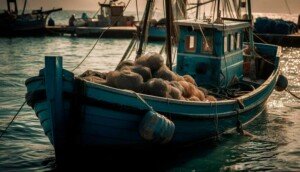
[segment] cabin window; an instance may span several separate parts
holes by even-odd
[[[228,37],[226,36],[224,36],[224,53],[228,52]]]
[[[235,36],[232,34],[231,33],[230,40],[230,51],[233,51],[235,48],[235,42],[236,44]]]
[[[205,38],[203,38],[202,43],[202,52],[208,54],[206,53],[211,54],[213,53],[213,36],[211,32],[208,32],[206,36],[205,34]]]
[[[196,37],[192,35],[190,35],[186,37],[185,44],[185,50],[188,52],[195,52],[196,50]]]
[[[241,47],[241,37],[240,33],[237,33],[237,38],[236,49],[240,49]]]

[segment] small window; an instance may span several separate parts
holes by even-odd
[[[228,37],[226,36],[224,36],[224,53],[228,52]]]
[[[186,37],[185,44],[185,48],[187,52],[195,52],[196,50],[196,37],[191,35],[190,35]]]
[[[240,49],[241,47],[241,38],[240,33],[237,33],[237,40],[236,45],[236,49]]]
[[[207,39],[203,39],[202,44],[202,51],[203,53],[207,53],[212,54],[213,52],[213,36],[209,35],[208,34],[205,38]]]
[[[230,40],[230,51],[233,51],[235,48],[235,44],[236,40],[235,42],[235,37],[232,33]]]

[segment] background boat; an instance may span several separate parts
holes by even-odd
[[[4,12],[0,14],[0,36],[28,36],[41,35],[45,35],[46,31],[46,24],[47,18],[51,13],[62,10],[62,8],[43,11],[42,8],[38,10],[34,10],[30,13],[25,13],[26,8],[27,0],[24,1],[24,5],[21,13],[19,13],[18,8],[17,1],[15,0],[7,0],[8,9],[4,11]],[[14,9],[10,6],[14,4]]]

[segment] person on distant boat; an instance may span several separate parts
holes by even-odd
[[[84,20],[88,20],[89,19],[88,15],[84,12],[83,14],[82,12],[82,17],[80,17]]]
[[[72,15],[69,20],[69,26],[75,26],[75,20],[76,22],[75,14],[72,14]]]
[[[50,17],[48,21],[48,26],[55,26],[55,21]]]

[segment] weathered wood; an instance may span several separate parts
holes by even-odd
[[[50,56],[46,56],[45,59],[45,83],[46,89],[47,101],[50,106],[50,110],[52,119],[51,124],[52,122],[52,128],[53,140],[55,151],[56,157],[60,157],[62,158],[65,156],[60,155],[63,149],[66,144],[65,137],[66,132],[65,127],[65,122],[66,120],[63,111],[62,88],[63,88],[62,77],[62,57]],[[56,160],[60,161],[60,158]]]

